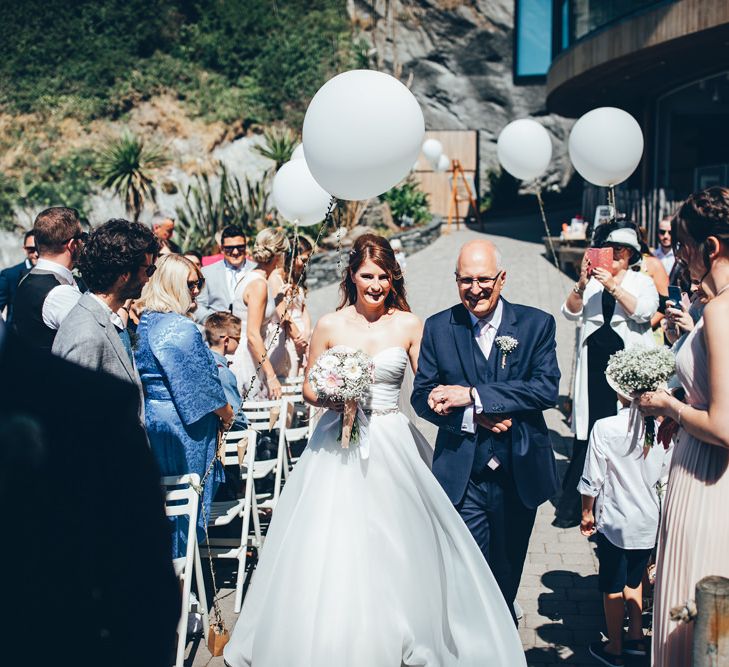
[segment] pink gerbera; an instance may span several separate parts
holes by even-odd
[[[343,386],[344,383],[341,377],[340,377],[335,373],[331,371],[325,375],[323,384],[325,389],[330,392],[333,392]]]

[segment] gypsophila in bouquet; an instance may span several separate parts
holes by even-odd
[[[343,448],[348,448],[350,440],[356,443],[358,439],[357,414],[357,405],[374,380],[374,364],[372,358],[361,351],[337,347],[328,349],[317,359],[309,373],[308,379],[311,386],[316,392],[319,399],[344,402],[345,408],[342,418],[339,438]]]
[[[675,358],[671,351],[664,347],[650,348],[635,346],[630,348],[616,352],[609,359],[606,371],[606,377],[610,386],[623,396],[634,401],[643,393],[650,391],[655,391],[666,385],[667,381],[675,372]],[[649,447],[653,446],[655,437],[655,419],[651,417],[644,417],[645,429],[644,445]]]

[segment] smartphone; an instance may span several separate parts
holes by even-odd
[[[613,248],[587,248],[587,257],[590,262],[590,266],[588,269],[588,275],[591,275],[593,270],[596,268],[602,268],[609,271],[611,269],[613,260]]]
[[[680,287],[676,285],[668,285],[668,298],[667,300],[672,302],[672,307],[680,310],[684,310],[682,299],[682,292]]]

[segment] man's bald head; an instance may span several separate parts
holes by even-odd
[[[486,317],[496,308],[505,279],[505,272],[502,267],[502,259],[500,251],[491,241],[478,239],[467,242],[459,252],[456,268],[456,275],[459,291],[459,295],[464,306],[478,319]]]
[[[493,263],[494,273],[503,269],[501,252],[493,242],[483,239],[474,239],[466,243],[462,246],[458,256],[456,269],[457,273],[463,263],[486,262],[491,266]]]

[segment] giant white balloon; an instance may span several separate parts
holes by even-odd
[[[611,186],[623,182],[634,172],[643,154],[644,140],[639,124],[630,114],[621,109],[612,107],[603,107],[592,110],[581,117],[572,128],[569,139],[569,154],[573,165],[584,179],[598,186]]]
[[[318,184],[311,174],[306,161],[302,158],[285,163],[275,175],[272,187],[272,199],[274,204],[283,217],[290,222],[294,222],[301,226],[308,226],[322,221],[325,217],[331,198],[329,194]]]
[[[531,119],[519,119],[508,124],[500,133],[497,142],[497,156],[502,167],[513,176],[519,179],[527,181],[537,178],[545,172],[549,165],[552,155],[552,146],[549,134],[541,124]]]
[[[351,200],[364,200],[381,194],[400,182],[409,172],[421,149],[424,133],[424,119],[419,104],[407,87],[390,75],[372,70],[354,70],[337,75],[322,86],[309,104],[303,124],[303,141],[306,159],[312,174],[323,189],[340,199]]]
[[[439,159],[443,152],[443,147],[440,141],[431,138],[425,141],[422,146],[422,151],[424,155],[434,166],[437,165]]]
[[[439,173],[445,172],[451,169],[451,160],[446,154],[442,153],[439,157],[436,165],[435,166],[435,171]]]
[[[305,159],[303,144],[299,143],[294,149],[291,156],[290,160]]]

